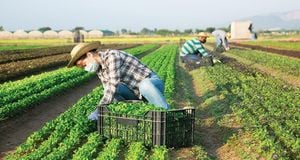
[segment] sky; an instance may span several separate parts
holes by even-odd
[[[5,30],[12,31],[20,29],[29,30],[37,29],[41,27],[48,26],[55,30],[68,29],[72,29],[79,25],[87,29],[106,29],[114,31],[120,30],[124,28],[134,31],[139,31],[145,27],[151,29],[177,29],[181,30],[186,29],[194,29],[198,28],[203,29],[207,27],[213,27],[223,25],[227,27],[232,20],[237,20],[257,15],[272,13],[291,11],[300,9],[300,0],[209,0],[120,0],[32,0],[0,0],[0,26],[3,26]]]

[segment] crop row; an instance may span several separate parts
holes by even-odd
[[[153,50],[154,49],[158,47],[160,45],[154,44],[147,44],[139,46],[132,48],[124,50],[126,51],[126,52],[131,54],[135,56],[144,52]]]
[[[172,104],[172,99],[174,94],[175,86],[175,72],[176,74],[175,67],[175,63],[177,51],[177,46],[175,45],[169,45],[162,48],[160,49],[143,58],[142,59],[143,62],[154,71],[158,74],[161,79],[165,82],[165,95],[168,101]]]
[[[265,47],[270,48],[283,49],[287,50],[300,51],[300,42],[292,42],[276,41],[250,41],[246,42],[241,43],[243,44],[256,45]]]
[[[60,54],[69,53],[72,49],[74,47],[73,45],[69,45],[70,46],[47,47],[43,48],[28,49],[10,50],[4,51],[0,51],[0,64],[17,61],[24,60],[32,59],[35,58],[39,58],[47,56]]]
[[[230,106],[234,113],[235,113],[241,118],[243,123],[246,128],[253,131],[255,137],[261,140],[261,152],[270,158],[274,157],[279,157],[283,159],[296,159],[300,158],[300,141],[299,136],[300,130],[299,125],[300,114],[299,110],[300,102],[298,97],[300,96],[300,90],[285,86],[282,82],[274,79],[257,74],[253,75],[239,72],[233,68],[223,65],[219,65],[207,69],[207,74],[212,81],[216,86],[217,90],[225,96],[230,102]]]
[[[9,50],[0,50],[0,64],[11,62],[19,61],[23,60],[27,60],[45,57],[47,56],[51,56],[55,55],[62,54],[70,53],[74,45],[68,45],[66,46],[59,46],[51,47],[43,46],[39,46],[40,48],[21,49]],[[124,49],[134,47],[137,45],[119,44],[103,44],[99,47],[104,49],[107,48]]]
[[[71,88],[81,83],[90,79],[94,74],[88,74],[83,70],[82,70],[75,67],[71,69],[64,68],[50,72],[45,73],[27,78],[17,81],[1,84],[0,93],[0,120],[7,119],[5,118],[11,117],[28,107],[38,103],[57,93],[58,93],[68,88]],[[157,46],[153,45],[137,46],[136,49],[131,49],[125,50],[131,53],[137,55],[150,49]]]
[[[49,122],[43,127],[39,130],[35,132],[22,144],[18,147],[14,153],[6,157],[6,159],[66,159],[78,157],[84,153],[89,154],[84,150],[89,150],[90,145],[95,145],[99,148],[92,148],[96,150],[93,154],[93,156],[97,154],[97,152],[102,153],[97,158],[101,159],[102,155],[108,155],[103,151],[107,150],[111,151],[112,149],[104,149],[100,152],[99,146],[101,146],[101,140],[98,140],[99,144],[95,144],[88,140],[87,135],[92,136],[91,132],[96,128],[95,124],[87,119],[87,115],[94,110],[101,97],[103,93],[103,87],[98,87],[91,92],[91,93],[84,97],[79,100],[75,105],[55,119]],[[107,143],[106,147],[110,147],[109,143]],[[112,148],[116,146],[113,144]],[[86,144],[82,143],[86,141]],[[107,154],[111,155],[112,153]]]
[[[14,61],[10,63],[8,63],[0,64],[0,82],[3,82],[14,79],[19,78],[44,71],[48,69],[62,67],[60,66],[66,65],[70,58],[70,54],[67,52],[65,52],[60,54],[54,55],[44,56],[37,58],[32,59],[24,58],[23,60],[19,61]],[[108,47],[114,47],[114,49],[121,49],[130,47],[136,45],[104,45],[103,44],[102,49],[104,49]],[[43,54],[47,54],[45,53],[40,53]]]
[[[1,105],[0,110],[0,120],[6,119],[6,118],[14,116],[30,106],[34,105],[62,91],[76,86],[92,78],[94,74],[86,74],[86,72],[81,70],[77,68],[71,70],[63,69],[52,72],[39,75],[41,76],[36,76],[23,80],[23,84],[17,83],[18,85],[11,87],[5,87],[6,83],[1,87],[0,104]],[[12,86],[9,83],[8,86]]]
[[[250,50],[232,49],[226,54],[232,54],[236,56],[241,57],[248,60],[252,61],[256,63],[264,65],[289,74],[292,75],[296,76],[300,76],[300,69],[299,71],[300,65],[300,60],[295,58],[292,58],[280,55],[270,53],[261,51]]]

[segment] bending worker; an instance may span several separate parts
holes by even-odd
[[[182,45],[180,56],[183,63],[186,63],[187,68],[192,69],[202,66],[207,65],[213,65],[213,59],[211,55],[207,52],[203,45],[206,41],[207,37],[209,37],[209,35],[203,32],[198,34],[198,38],[195,38],[187,41]],[[203,59],[207,59],[206,61]]]
[[[226,36],[226,32],[222,30],[216,30],[212,32],[212,34],[215,38],[216,42],[216,50],[218,50],[218,48],[222,48],[223,47],[227,52],[230,48],[229,47],[228,40]]]
[[[91,43],[81,43],[74,47],[71,53],[71,59],[67,67],[71,67],[75,65],[89,72],[96,72],[102,83],[104,88],[104,94],[99,104],[109,104],[115,101],[126,100],[140,100],[144,97],[148,102],[157,106],[162,107],[168,109],[169,107],[164,96],[164,84],[162,80],[150,69],[145,65],[140,62],[137,58],[123,51],[117,50],[112,50],[100,51],[96,50],[100,47],[100,43],[96,42]],[[88,118],[92,120],[97,120],[98,116],[98,109],[90,114]]]

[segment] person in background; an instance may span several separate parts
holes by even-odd
[[[100,46],[100,42],[95,42],[91,43],[81,43],[75,46],[71,52],[71,59],[68,64],[68,67],[71,67],[75,65],[89,72],[93,72],[97,74],[101,81],[104,88],[104,94],[101,100],[99,105],[105,105],[109,104],[113,102],[125,100],[139,100],[146,99],[150,103],[162,108],[169,109],[169,106],[164,96],[164,83],[152,70],[142,63],[135,57],[123,51],[117,50],[113,50],[109,49],[105,51],[96,51]],[[91,120],[98,120],[98,108],[92,113],[87,117]]]
[[[217,50],[223,47],[227,52],[230,48],[229,47],[228,40],[226,36],[226,32],[222,30],[218,30],[220,29],[213,31],[212,34],[215,38],[216,42],[216,50]]]
[[[193,38],[193,39],[187,41],[182,45],[180,55],[181,61],[184,63],[186,63],[185,67],[191,70],[197,68],[201,66],[211,66],[214,64],[214,60],[211,54],[210,55],[204,47],[203,44],[205,44],[207,39],[209,36],[207,33],[206,33],[203,32],[199,33],[197,38]],[[216,58],[215,61],[217,61]]]

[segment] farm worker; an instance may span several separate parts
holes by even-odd
[[[206,33],[202,32],[198,34],[198,38],[196,38],[186,41],[181,48],[181,51],[180,56],[183,63],[187,63],[187,65],[192,65],[195,69],[195,67],[199,67],[204,65],[208,65],[201,59],[205,58],[212,62],[217,62],[217,60],[212,58],[212,57],[206,50],[203,45],[206,41],[207,37],[209,37],[210,36]],[[209,64],[212,65],[213,65],[213,63]]]
[[[98,76],[103,84],[104,90],[104,94],[100,102],[100,105],[105,104],[109,104],[116,101],[125,100],[140,100],[144,98],[150,103],[162,108],[168,109],[169,107],[164,96],[164,83],[154,72],[141,62],[135,57],[123,51],[107,49],[106,51],[99,51],[100,43],[98,42],[91,43],[81,43],[75,46],[71,52],[71,59],[68,64],[68,67],[71,67],[75,65],[89,72],[95,72]],[[91,120],[98,120],[98,111],[97,109],[87,117]]]
[[[227,52],[230,48],[229,47],[228,40],[226,36],[226,32],[222,30],[218,30],[220,29],[213,31],[212,34],[215,38],[216,42],[216,49],[224,47],[224,48]]]

